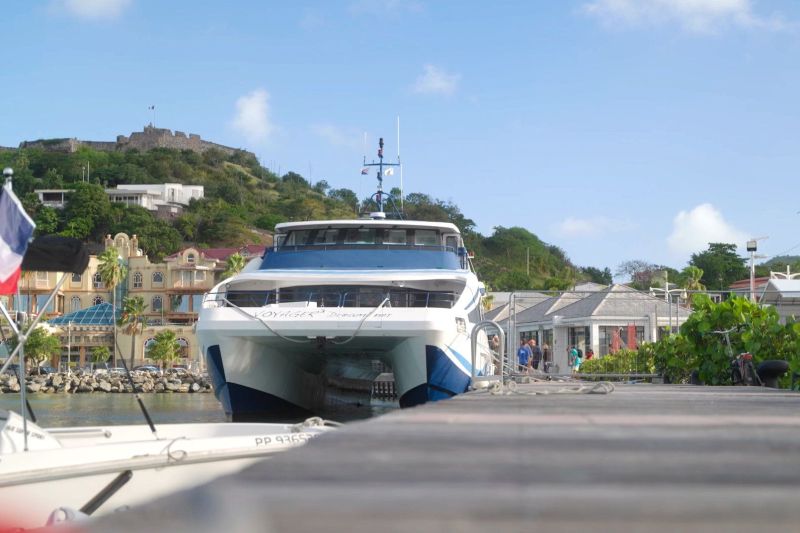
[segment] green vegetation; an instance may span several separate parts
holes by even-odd
[[[148,306],[144,301],[143,297],[137,296],[124,298],[122,304],[122,313],[116,325],[123,327],[123,331],[127,334],[131,336],[130,368],[133,368],[135,355],[136,339],[136,335],[142,331],[144,327],[145,312]]]
[[[103,283],[112,293],[112,309],[117,310],[117,286],[124,281],[127,275],[127,267],[121,261],[115,248],[108,248],[98,256],[98,272]],[[116,366],[117,350],[118,350],[117,339],[117,325],[113,324],[113,331],[114,357],[114,366]]]
[[[767,359],[787,360],[790,366],[790,374],[800,372],[800,323],[791,321],[781,325],[778,313],[774,307],[762,307],[745,298],[733,297],[721,303],[715,303],[706,294],[696,294],[693,298],[693,312],[682,326],[679,334],[669,335],[654,343],[643,343],[636,351],[622,350],[614,354],[584,362],[580,369],[582,373],[593,374],[615,372],[653,372],[661,374],[671,383],[686,383],[694,371],[702,382],[713,385],[731,385],[730,361],[724,335],[716,332],[735,328],[729,335],[733,354],[748,352],[752,354],[755,366]],[[790,378],[787,374],[781,386],[786,386]]]
[[[61,351],[61,344],[59,338],[55,335],[51,334],[45,326],[38,326],[27,337],[24,347],[25,360],[29,361],[32,367],[37,367],[52,357],[59,355]],[[9,345],[9,352],[13,351],[16,347],[18,343],[18,337],[15,335],[8,339]],[[29,326],[25,325],[23,330],[27,330]]]
[[[93,363],[104,363],[108,361],[111,355],[111,353],[107,346],[97,346],[92,349],[91,354],[91,358]]]
[[[151,359],[159,362],[162,368],[167,365],[171,365],[180,358],[180,353],[181,347],[177,340],[175,332],[170,330],[165,330],[156,334],[154,341],[149,347],[147,351],[146,356]]]
[[[15,169],[14,188],[35,221],[40,234],[58,233],[100,243],[105,235],[121,232],[138,236],[140,246],[152,261],[158,261],[187,245],[227,247],[269,242],[269,233],[278,222],[295,220],[349,218],[374,209],[374,203],[369,198],[360,202],[355,192],[346,188],[332,188],[324,179],[313,185],[294,171],[279,177],[260,166],[257,160],[242,151],[230,156],[220,151],[210,150],[200,154],[186,150],[156,149],[148,151],[104,152],[82,147],[75,153],[51,152],[36,147],[0,153],[0,166],[11,166]],[[495,290],[568,288],[579,281],[611,282],[611,270],[592,267],[580,268],[573,265],[559,247],[544,243],[537,236],[522,228],[496,228],[490,237],[476,233],[474,221],[465,216],[456,205],[413,192],[404,197],[405,218],[455,223],[463,233],[468,249],[476,253],[474,266],[488,287]],[[192,201],[181,216],[170,222],[155,219],[150,212],[140,207],[110,202],[103,190],[121,184],[142,184],[166,182],[205,186],[205,198]],[[67,188],[73,190],[63,211],[43,206],[33,192],[37,188]],[[91,167],[91,181],[84,181],[86,163]],[[391,192],[398,199],[399,189]]]

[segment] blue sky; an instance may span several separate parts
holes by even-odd
[[[270,2],[254,1],[48,0],[4,4],[0,97],[0,146],[15,146],[21,141],[59,136],[104,141],[138,130],[154,118],[148,107],[155,104],[155,125],[254,151],[265,166],[369,195],[374,179],[359,176],[366,132],[370,158],[380,135],[386,137],[386,153],[396,155],[396,118],[400,117],[405,190],[452,201],[488,235],[495,226],[521,226],[565,250],[575,264],[614,268],[627,259],[642,259],[681,268],[710,241],[744,243],[748,237],[770,236],[758,245],[762,254],[800,253],[798,178],[800,169],[800,3],[787,0],[609,0],[522,1],[368,0]]]

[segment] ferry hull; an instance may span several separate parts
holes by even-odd
[[[385,364],[393,371],[400,407],[409,407],[454,396],[468,390],[471,380],[470,338],[463,332],[440,330],[418,331],[414,334],[396,332],[384,322],[380,328],[373,328],[343,344],[342,337],[292,338],[295,342],[273,335],[239,335],[232,331],[198,332],[204,347],[207,364],[217,397],[231,420],[275,420],[305,416],[324,410],[329,393],[343,383],[360,382],[368,385],[383,370],[374,366],[375,360]],[[481,356],[478,374],[488,371],[487,358]],[[363,401],[369,400],[369,387],[361,389]],[[450,315],[448,323],[455,323]]]

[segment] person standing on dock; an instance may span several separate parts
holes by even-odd
[[[535,370],[538,370],[539,366],[542,359],[542,350],[538,347],[535,339],[531,338],[528,342],[531,352],[531,356],[529,360],[529,367],[531,367]]]
[[[517,352],[519,368],[519,372],[524,372],[527,368],[532,355],[531,349],[527,342],[523,339]]]

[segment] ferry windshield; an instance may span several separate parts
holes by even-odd
[[[443,240],[441,232],[435,229],[351,227],[347,228],[332,228],[291,230],[279,242],[278,249],[312,249],[318,247],[340,247],[344,248],[359,247],[430,247],[449,252],[456,253],[458,246],[458,240],[454,235],[449,235]]]

